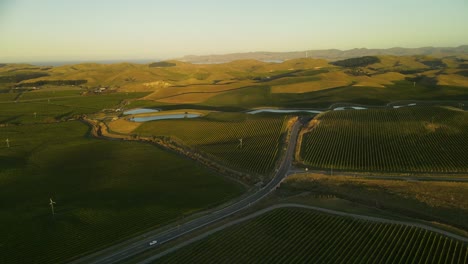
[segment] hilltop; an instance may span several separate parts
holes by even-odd
[[[251,59],[266,61],[283,61],[293,59],[309,57],[310,58],[324,59],[333,61],[338,60],[364,56],[390,55],[397,56],[406,56],[421,55],[437,57],[456,56],[464,55],[468,54],[468,45],[462,45],[458,47],[433,47],[407,48],[397,47],[386,49],[378,49],[356,48],[348,50],[331,49],[319,50],[309,50],[290,52],[256,52],[240,53],[209,55],[200,55],[202,56],[189,55],[176,59],[181,61],[195,63],[220,63],[238,60]]]
[[[462,56],[455,57],[407,56],[380,55],[359,57],[331,62],[323,59],[299,58],[277,63],[254,60],[241,60],[218,64],[196,64],[174,60],[144,64],[125,63],[107,64],[87,63],[49,67],[20,64],[4,64],[0,69],[0,94],[8,98],[20,98],[24,93],[67,89],[80,90],[83,95],[99,93],[126,92],[145,92],[149,94],[143,100],[150,101],[154,105],[168,105],[199,104],[207,106],[220,106],[249,107],[269,106],[326,107],[334,102],[342,102],[382,104],[394,100],[457,99],[468,98],[468,91],[458,87],[468,87],[468,59]],[[441,89],[431,89],[437,86]]]

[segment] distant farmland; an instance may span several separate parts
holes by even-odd
[[[468,246],[464,243],[427,230],[398,224],[380,223],[320,213],[311,210],[287,208],[272,211],[247,222],[239,224],[214,234],[204,239],[179,250],[158,260],[157,263],[222,263],[226,262],[247,263],[359,263],[466,263],[468,259]]]
[[[303,163],[314,168],[359,171],[390,172],[424,172],[447,173],[468,173],[468,113],[454,108],[434,107],[407,107],[398,109],[380,109],[337,111],[328,112],[317,117],[310,125],[309,132],[304,134],[300,155]]]

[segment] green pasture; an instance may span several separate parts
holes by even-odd
[[[145,95],[147,93],[114,93],[116,94],[95,95],[83,96],[77,95],[76,97],[64,98],[38,98],[38,100],[21,102],[23,101],[14,102],[0,103],[0,124],[14,123],[15,124],[48,123],[55,122],[62,119],[71,117],[75,115],[96,113],[103,109],[116,107],[124,100],[139,98]]]
[[[97,250],[150,228],[154,228],[171,223],[195,212],[220,204],[241,194],[244,188],[186,159],[160,149],[155,146],[136,142],[108,141],[94,139],[87,137],[88,127],[78,121],[47,124],[0,126],[0,209],[0,263],[59,263],[78,255]],[[56,202],[56,216],[52,216],[49,204],[49,197]],[[10,147],[5,144],[8,138]]]

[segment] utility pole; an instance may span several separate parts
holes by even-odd
[[[49,204],[51,207],[51,209],[53,217],[55,217],[54,206],[54,204],[56,204],[52,199],[51,197],[50,199],[50,203]]]
[[[6,145],[8,149],[10,146],[9,142],[10,142],[8,138],[6,140]]]

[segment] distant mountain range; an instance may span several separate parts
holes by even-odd
[[[253,59],[263,61],[282,61],[292,59],[303,58],[308,57],[313,58],[330,60],[331,61],[364,56],[387,55],[401,56],[424,55],[435,57],[460,56],[461,55],[468,56],[468,45],[464,45],[457,47],[433,47],[411,48],[404,48],[398,47],[386,49],[369,49],[363,48],[347,50],[330,49],[326,50],[314,50],[290,52],[259,52],[237,53],[218,55],[203,55],[199,56],[193,55],[188,55],[181,58],[177,58],[176,60],[194,63],[220,63],[238,60]]]

